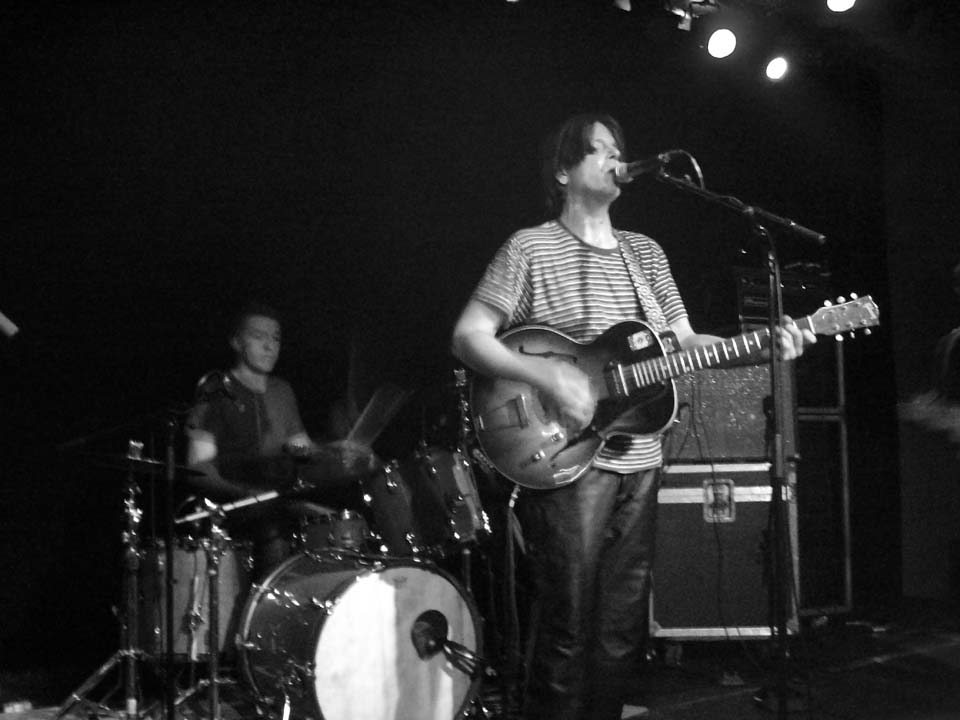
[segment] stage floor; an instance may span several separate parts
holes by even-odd
[[[787,675],[789,717],[839,720],[960,720],[960,617],[954,610],[915,603],[881,613],[874,620],[836,617],[807,628],[801,636],[793,639]],[[782,675],[769,643],[763,640],[672,643],[657,639],[647,673],[638,679],[633,705],[646,707],[650,720],[736,720],[777,716],[777,709],[767,689],[777,686]],[[7,709],[5,720],[51,720],[65,701],[97,668],[71,668],[66,657],[62,668],[0,671],[0,694]],[[242,720],[256,717],[242,686],[226,686],[221,693],[224,720]],[[513,720],[517,714],[502,699],[501,688],[484,686],[479,694],[490,720]],[[184,704],[183,717],[187,720],[208,716],[206,703],[199,699]],[[123,699],[120,691],[108,703],[109,708],[119,708]],[[69,716],[86,718],[92,715],[76,706]],[[15,701],[30,703],[32,709],[18,711]],[[108,690],[116,684],[115,678],[99,687]]]

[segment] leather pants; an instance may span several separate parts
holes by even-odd
[[[656,468],[627,476],[592,468],[573,484],[549,491],[532,491],[521,495],[518,510],[534,578],[535,597],[528,640],[532,654],[528,664],[524,708],[524,720],[619,720],[626,695],[634,688],[640,672],[648,626],[648,604],[654,546],[659,478]]]

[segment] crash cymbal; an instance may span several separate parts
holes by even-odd
[[[165,471],[166,463],[157,459],[139,457],[139,458],[103,453],[85,453],[80,455],[81,459],[95,466],[111,469],[134,472],[144,474],[159,474]],[[181,465],[175,465],[174,469],[177,474],[187,476],[196,476],[204,474],[197,470]]]

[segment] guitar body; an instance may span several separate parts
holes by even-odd
[[[590,378],[598,403],[591,425],[580,433],[566,427],[550,405],[542,400],[538,390],[523,382],[477,376],[471,385],[471,416],[480,447],[500,473],[517,484],[533,489],[551,489],[573,482],[585,472],[611,435],[646,435],[659,433],[671,423],[677,409],[675,385],[670,379],[637,389],[627,395],[616,391],[615,375],[619,367],[664,355],[664,342],[673,343],[672,336],[659,337],[646,323],[628,320],[614,326],[590,343],[580,343],[559,332],[543,326],[528,326],[508,331],[499,338],[507,347],[523,355],[534,355],[576,365]]]

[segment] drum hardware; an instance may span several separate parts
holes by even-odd
[[[207,678],[202,678],[195,681],[191,686],[176,697],[173,704],[175,708],[182,706],[195,696],[201,693],[211,687],[211,680]],[[218,687],[238,686],[236,679],[223,676],[217,678],[216,683]]]
[[[203,545],[207,556],[209,583],[209,611],[208,635],[209,711],[211,720],[220,720],[221,712],[219,697],[219,639],[220,635],[219,618],[220,596],[220,563],[229,539],[222,528],[221,523],[226,514],[216,509],[210,516],[209,538],[205,539]]]
[[[129,439],[127,451],[126,476],[123,505],[124,523],[121,535],[122,555],[122,601],[118,615],[120,622],[120,648],[76,690],[71,694],[59,708],[55,716],[59,720],[77,705],[94,706],[90,710],[95,714],[106,709],[102,701],[98,703],[92,701],[86,696],[97,687],[113,668],[119,665],[121,669],[121,684],[124,694],[124,704],[123,715],[130,720],[139,719],[139,664],[145,655],[138,645],[138,574],[141,558],[139,538],[139,529],[142,513],[137,503],[140,488],[135,475],[155,466],[159,463],[142,457],[143,443]],[[122,462],[116,458],[113,467],[119,468]]]
[[[488,537],[491,533],[490,518],[479,502],[479,492],[472,471],[470,456],[465,451],[466,447],[476,446],[471,419],[470,402],[468,393],[469,381],[466,368],[460,367],[454,369],[454,383],[457,390],[459,427],[456,457],[459,461],[461,476],[457,476],[457,467],[454,468],[455,478],[460,477],[458,485],[462,487],[467,485],[466,475],[469,474],[470,485],[476,494],[476,507],[472,509],[475,529]],[[461,547],[461,577],[468,592],[472,593],[472,552],[470,546],[464,543]]]
[[[202,691],[206,691],[207,715],[208,720],[221,720],[220,686],[234,684],[234,680],[221,676],[220,653],[224,650],[221,623],[221,586],[224,559],[233,546],[222,525],[228,510],[243,507],[248,503],[232,503],[233,508],[217,505],[205,499],[205,508],[175,520],[176,525],[208,518],[209,526],[204,537],[199,539],[193,553],[194,566],[189,578],[189,603],[184,609],[180,628],[187,637],[187,653],[191,662],[197,660],[200,655],[199,641],[204,634],[206,641],[202,648],[206,655],[208,677],[198,680],[176,697],[172,705],[179,706]],[[177,609],[174,599],[169,597],[165,607],[166,627],[172,626]],[[230,568],[235,575],[243,568],[243,560],[231,555],[236,564]],[[164,567],[165,578],[173,577],[177,569],[173,564]],[[166,648],[171,655],[176,649],[177,640],[169,636],[167,641],[174,643]],[[207,606],[204,614],[203,602],[204,586],[207,592]],[[197,552],[206,562],[201,566],[197,560]],[[186,555],[189,563],[190,553],[182,549],[181,556]],[[206,631],[202,635],[200,631],[205,623]],[[234,582],[239,585],[239,577],[233,577]]]

